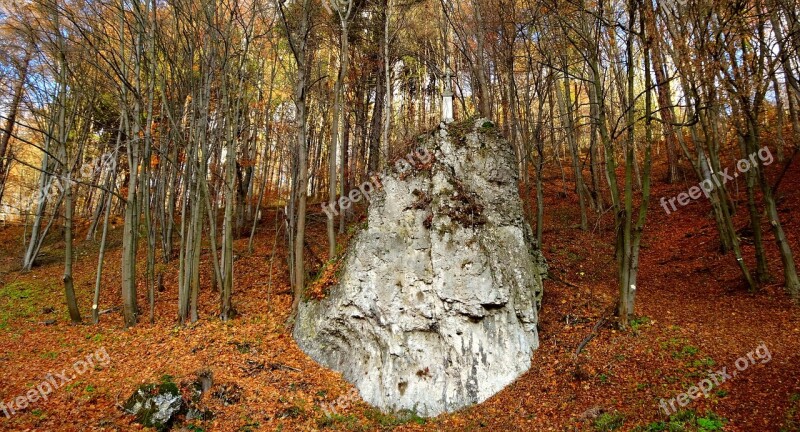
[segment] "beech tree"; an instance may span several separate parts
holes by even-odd
[[[0,21],[0,86],[0,204],[25,224],[25,249],[20,265],[27,271],[45,260],[50,238],[65,241],[63,287],[72,320],[81,319],[72,281],[75,236],[86,227],[86,242],[97,242],[99,253],[92,295],[92,320],[96,322],[119,300],[124,326],[138,325],[147,307],[149,322],[156,321],[156,304],[163,292],[176,293],[176,321],[187,324],[203,318],[198,299],[208,289],[220,303],[212,314],[226,321],[235,317],[237,257],[258,252],[257,231],[275,228],[274,241],[285,241],[294,309],[327,263],[338,258],[337,235],[345,232],[362,208],[340,208],[337,199],[385,168],[422,133],[438,125],[445,79],[452,85],[456,121],[489,117],[514,148],[521,188],[534,197],[525,210],[540,240],[546,234],[547,194],[576,200],[575,226],[613,234],[618,278],[616,311],[623,325],[635,315],[639,260],[653,181],[698,183],[718,179],[739,160],[749,159],[754,167],[729,183],[719,181],[707,193],[719,251],[739,269],[743,285],[752,291],[780,276],[790,296],[800,296],[792,240],[780,212],[786,172],[796,159],[800,140],[800,88],[797,65],[800,40],[796,4],[787,0],[753,0],[730,3],[637,1],[387,0],[280,0],[264,3],[242,0],[88,2],[30,0],[5,4]],[[336,210],[326,222],[327,249],[311,242],[306,228],[320,217],[323,204]],[[121,225],[119,270],[105,262]],[[544,188],[549,173],[561,178],[557,193]],[[734,216],[746,211],[748,240]],[[750,155],[772,151],[777,164]],[[781,260],[770,263],[770,237]],[[174,261],[177,267],[174,279],[164,269]],[[114,292],[102,282],[116,276]]]

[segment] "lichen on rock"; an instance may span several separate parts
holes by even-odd
[[[524,216],[518,192],[516,160],[510,144],[497,135],[493,123],[481,118],[462,125],[442,125],[432,134],[425,134],[421,144],[436,157],[429,168],[384,175],[382,192],[374,195],[368,213],[368,226],[357,234],[346,253],[337,282],[322,300],[308,300],[300,304],[293,335],[303,351],[321,364],[342,373],[358,390],[363,400],[385,411],[412,410],[422,415],[433,416],[484,401],[529,369],[532,352],[538,347],[537,319],[546,265]],[[451,128],[459,131],[456,137],[448,132]]]

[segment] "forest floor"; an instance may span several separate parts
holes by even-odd
[[[580,231],[577,201],[557,168],[547,174],[543,251],[550,266],[540,318],[540,347],[534,354],[529,372],[481,405],[432,419],[382,414],[349,393],[353,388],[338,375],[317,365],[297,348],[284,324],[291,305],[283,234],[273,212],[266,213],[257,231],[254,253],[247,253],[247,237],[236,242],[234,302],[240,316],[226,323],[216,318],[219,296],[210,289],[210,253],[204,253],[199,323],[177,326],[177,263],[159,264],[165,289],[156,293],[155,324],[148,323],[144,281],[139,278],[140,325],[123,330],[119,289],[120,227],[111,230],[103,277],[100,309],[106,311],[99,324],[70,325],[60,280],[63,267],[63,243],[55,233],[45,246],[40,265],[30,272],[20,272],[22,227],[0,227],[0,401],[7,403],[65,368],[68,382],[60,382],[47,397],[8,417],[0,413],[0,430],[77,431],[143,429],[119,408],[139,385],[169,379],[184,385],[204,371],[213,372],[214,389],[227,389],[227,398],[205,395],[204,404],[216,414],[212,420],[183,423],[184,430],[227,431],[391,430],[504,431],[665,430],[800,431],[800,311],[781,288],[780,262],[768,224],[764,226],[771,270],[776,279],[753,294],[745,289],[733,255],[721,255],[715,225],[703,198],[667,216],[658,199],[675,196],[692,185],[691,180],[672,185],[663,184],[659,170],[643,240],[636,306],[639,317],[628,331],[597,323],[607,315],[617,296],[611,215],[591,215],[589,232]],[[675,398],[723,367],[735,372],[736,360],[749,354],[755,362],[669,418],[659,411],[659,400]],[[780,189],[780,214],[796,256],[800,251],[800,161],[795,161]],[[84,321],[89,322],[99,242],[79,241],[74,281]],[[313,214],[309,244],[319,257],[325,258],[324,214]],[[741,201],[735,224],[741,231],[748,264],[754,268],[752,240],[748,238],[745,201]],[[110,358],[70,377],[74,363],[103,348]],[[575,359],[576,347],[597,328],[597,334]],[[324,404],[336,404],[335,415],[324,415]],[[743,183],[737,185],[742,200]]]

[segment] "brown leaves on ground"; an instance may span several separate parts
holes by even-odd
[[[478,406],[424,421],[412,415],[383,415],[361,401],[346,397],[352,388],[340,375],[320,367],[299,350],[284,325],[291,303],[282,233],[275,232],[274,213],[268,213],[257,234],[254,254],[246,255],[247,238],[236,242],[234,302],[241,315],[231,322],[218,321],[218,294],[211,290],[210,253],[203,253],[200,322],[182,327],[175,324],[177,263],[160,266],[166,291],[156,293],[156,323],[121,329],[119,285],[119,227],[110,235],[100,306],[101,324],[70,326],[60,282],[63,254],[55,237],[44,251],[49,258],[28,274],[18,272],[21,230],[13,226],[0,229],[2,239],[0,299],[0,400],[7,403],[41,383],[49,372],[60,372],[104,346],[112,360],[72,378],[42,399],[7,419],[0,412],[0,430],[141,430],[118,406],[141,384],[155,382],[167,374],[182,382],[206,370],[227,387],[211,388],[232,397],[207,397],[203,403],[215,413],[213,420],[192,422],[193,430],[220,431],[275,430],[432,430],[549,431],[657,428],[665,418],[658,410],[658,400],[673,398],[707,376],[708,371],[728,367],[763,341],[772,353],[771,362],[753,366],[686,407],[708,422],[721,417],[726,431],[798,430],[800,411],[800,314],[780,286],[780,262],[767,229],[765,243],[775,281],[753,295],[743,286],[733,257],[718,255],[719,242],[707,202],[699,200],[669,215],[653,204],[643,240],[637,310],[640,316],[632,329],[621,331],[610,324],[601,326],[576,359],[573,353],[616,299],[611,215],[605,214],[588,233],[575,229],[578,207],[571,194],[564,199],[558,172],[546,179],[546,217],[543,249],[555,277],[546,282],[540,325],[540,347],[532,359],[530,371],[501,392]],[[86,241],[78,246],[75,270],[75,286],[84,320],[89,319],[98,244]],[[800,254],[800,222],[790,216],[800,211],[800,168],[795,164],[782,185],[781,215],[795,253]],[[336,279],[338,260],[325,267],[309,291],[318,298]],[[317,252],[326,250],[323,218],[315,218],[308,243]],[[667,186],[656,183],[653,201],[685,191],[687,184]],[[139,303],[146,317],[145,284],[139,278]],[[745,210],[736,215],[737,227],[747,226]],[[752,258],[752,244],[744,241],[745,255]],[[337,407],[327,416],[322,407]]]

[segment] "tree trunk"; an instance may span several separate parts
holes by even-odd
[[[342,30],[340,37],[339,68],[334,88],[334,97],[333,116],[331,128],[331,140],[328,151],[329,152],[328,205],[332,210],[336,206],[337,186],[336,158],[337,150],[340,140],[340,126],[343,108],[343,84],[347,73],[348,61],[348,16],[352,2],[350,0],[347,12],[338,11],[341,21]],[[333,259],[336,255],[336,245],[335,220],[332,214],[327,214],[327,230],[329,246],[328,259]],[[347,192],[342,188],[342,194]]]
[[[25,57],[19,70],[20,74],[19,80],[14,88],[12,99],[2,136],[0,139],[0,204],[1,204],[5,189],[5,185],[10,171],[11,159],[6,156],[10,153],[9,145],[14,129],[19,109],[24,92],[24,85],[26,80],[32,53],[26,52]]]

